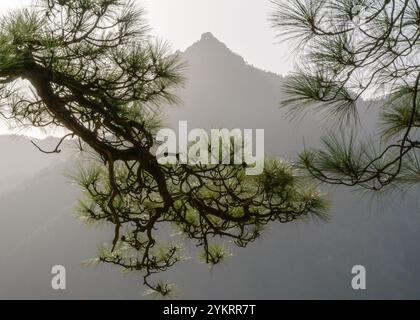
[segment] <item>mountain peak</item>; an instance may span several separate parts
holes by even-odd
[[[214,35],[210,32],[206,32],[201,35],[201,40],[203,41],[208,40],[212,40],[216,39]]]
[[[244,59],[239,55],[235,53],[227,47],[224,43],[219,40],[210,32],[206,32],[201,35],[201,39],[185,50],[185,55],[189,58],[196,57],[200,59],[204,57],[208,60],[220,61],[220,58],[222,61],[229,62],[235,64],[245,64]]]
[[[227,46],[213,35],[211,32],[206,32],[202,34],[200,40],[195,43],[204,46],[218,47],[220,48],[227,49]]]

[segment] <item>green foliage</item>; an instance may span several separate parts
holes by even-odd
[[[417,0],[399,0],[382,1],[370,0],[279,0],[273,2],[276,7],[272,16],[273,27],[278,28],[280,37],[286,38],[293,37],[299,41],[297,49],[298,70],[287,79],[284,88],[287,97],[282,103],[293,115],[314,108],[323,111],[329,123],[338,123],[337,130],[322,140],[323,147],[319,150],[306,150],[300,157],[300,162],[313,177],[327,183],[361,187],[372,190],[380,190],[395,184],[413,185],[416,170],[415,166],[419,145],[419,120],[418,109],[420,98],[420,60],[420,8]],[[379,125],[380,141],[356,142],[355,127],[359,119],[357,108],[358,102],[368,95],[377,99],[372,105],[379,106]]]
[[[381,134],[384,138],[389,139],[401,137],[409,128],[413,128],[413,131],[420,127],[420,117],[417,109],[413,114],[413,89],[409,87],[400,87],[397,92],[390,94],[385,101],[380,113],[380,124]],[[417,98],[416,105],[419,105],[420,101],[420,94]]]
[[[229,254],[227,250],[223,245],[217,244],[212,244],[208,246],[208,247],[201,255],[201,259],[208,263],[212,265],[216,265],[222,262]]]

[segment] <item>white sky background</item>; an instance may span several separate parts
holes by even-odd
[[[146,17],[152,29],[152,34],[163,40],[167,40],[175,50],[184,50],[189,46],[200,39],[201,35],[206,32],[211,32],[231,49],[243,57],[250,64],[262,69],[284,75],[292,69],[293,62],[290,58],[290,49],[275,38],[275,31],[271,28],[268,19],[272,5],[269,0],[136,0],[140,6],[146,10]],[[32,0],[20,0],[8,1],[0,0],[0,14],[4,14],[8,10],[32,3]],[[0,124],[0,133],[6,133],[4,126]],[[27,134],[40,136],[28,131]]]
[[[194,42],[200,39],[201,34],[205,32],[212,32],[218,39],[226,44],[230,49],[244,57],[247,62],[259,68],[275,72],[281,74],[285,74],[292,69],[292,61],[286,58],[290,53],[286,45],[280,43],[275,37],[275,31],[271,28],[268,19],[270,10],[273,6],[269,0],[137,0],[146,9],[146,13],[154,34],[167,40],[177,49],[183,50]]]

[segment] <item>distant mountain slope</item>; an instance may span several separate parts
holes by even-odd
[[[101,266],[97,268],[89,268],[81,266],[84,260],[95,257],[97,253],[97,248],[100,243],[107,240],[112,231],[104,227],[87,228],[76,216],[75,209],[78,200],[81,196],[79,189],[69,181],[65,174],[73,172],[74,159],[58,162],[42,170],[29,179],[16,190],[8,193],[3,193],[0,197],[0,299],[21,298],[27,299],[42,298],[52,298],[56,299],[73,298],[118,298],[141,297],[139,284],[130,285],[129,279],[122,277],[118,270],[107,266]],[[55,265],[64,265],[66,269],[68,290],[61,292],[54,291],[51,287],[51,268]]]
[[[48,167],[52,164],[58,161],[63,161],[68,157],[68,152],[63,152],[59,154],[49,155],[38,151],[34,145],[32,145],[29,138],[25,136],[11,135],[0,135],[0,148],[1,152],[0,161],[0,193],[11,189],[17,186],[26,179],[35,174],[40,170]],[[53,150],[59,140],[55,138],[50,138],[41,140],[33,139],[34,143],[40,146],[46,150]]]
[[[184,51],[183,58],[187,64],[187,82],[184,90],[177,92],[183,101],[181,105],[164,109],[167,116],[167,123],[174,127],[178,126],[178,121],[187,120],[190,128],[238,128],[265,129],[265,140],[267,153],[280,155],[284,157],[296,156],[296,152],[303,150],[304,142],[308,146],[315,146],[319,144],[320,137],[325,133],[331,123],[318,120],[323,116],[309,112],[306,116],[296,121],[292,121],[286,117],[287,110],[280,108],[280,102],[285,98],[281,89],[284,80],[282,76],[258,69],[246,63],[242,57],[232,51],[210,33],[204,33],[200,40]],[[364,133],[372,133],[371,129],[375,127],[375,110],[367,108],[368,103],[361,103],[358,109],[363,126],[358,128],[371,128]]]
[[[284,112],[279,109],[281,94],[280,90],[283,77],[274,74],[262,71],[246,64],[243,58],[232,52],[211,34],[207,33],[203,35],[201,39],[186,50],[183,56],[188,65],[186,89],[179,94],[183,101],[181,106],[169,108],[169,122],[175,127],[178,120],[188,120],[189,127],[212,128],[240,128],[265,129],[266,151],[274,152],[281,148],[283,155],[290,155],[295,151],[300,150],[303,142],[299,129],[303,127],[308,131],[320,134],[316,123],[306,121],[299,126],[284,120]],[[313,134],[309,139],[316,141]]]
[[[250,299],[307,298],[420,298],[420,252],[417,244],[420,240],[420,218],[415,197],[409,195],[404,199],[388,197],[378,202],[351,192],[348,188],[332,191],[333,206],[329,223],[308,222],[282,225],[273,223],[259,241],[244,249],[234,249],[234,255],[226,263],[211,270],[193,259],[179,265],[163,277],[179,284],[184,298]],[[73,157],[59,160],[60,155],[47,156],[39,153],[26,138],[20,138],[18,145],[9,137],[0,144],[6,155],[0,158],[0,175],[24,173],[24,182],[8,191],[4,189],[0,195],[0,298],[142,298],[140,279],[134,275],[122,276],[117,269],[109,266],[87,269],[80,266],[82,261],[95,255],[97,243],[109,239],[110,231],[105,228],[84,228],[74,216],[74,205],[80,195],[78,190],[63,174],[75,164]],[[177,120],[188,120],[190,127],[219,128],[266,128],[266,149],[268,153],[291,157],[303,147],[303,136],[307,145],[315,145],[322,133],[320,121],[310,115],[298,124],[284,119],[284,111],[278,109],[281,93],[282,77],[253,68],[210,34],[204,34],[202,39],[185,51],[184,57],[189,63],[187,86],[181,93],[185,105],[165,109],[168,113],[167,122],[176,127]],[[68,269],[68,291],[55,293],[50,287],[50,267],[55,264],[64,264]],[[352,265],[363,264],[367,269],[367,291],[353,291],[350,285]],[[372,113],[363,120],[372,122]]]

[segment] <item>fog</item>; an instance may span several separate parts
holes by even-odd
[[[194,258],[179,264],[161,277],[179,285],[179,298],[233,299],[354,298],[420,298],[420,252],[417,247],[420,240],[420,216],[417,206],[415,189],[402,198],[398,195],[379,198],[369,194],[361,194],[348,189],[327,190],[332,200],[331,220],[327,222],[310,221],[284,224],[272,223],[260,239],[245,249],[233,249],[233,255],[222,264],[211,269]],[[91,298],[144,299],[141,277],[135,274],[123,275],[118,268],[110,266],[86,267],[81,264],[85,260],[95,256],[98,244],[112,239],[112,231],[105,226],[86,228],[73,212],[81,191],[67,177],[78,165],[79,157],[74,149],[67,147],[60,155],[46,155],[39,152],[25,136],[1,136],[0,143],[2,154],[0,162],[0,298],[81,299]],[[181,120],[187,120],[189,128],[236,128],[265,129],[266,153],[291,159],[305,146],[316,146],[327,125],[311,113],[299,123],[286,119],[284,110],[279,109],[283,77],[249,66],[240,55],[233,52],[210,33],[205,33],[198,41],[184,51],[183,59],[188,62],[186,87],[178,94],[182,99],[181,105],[162,108],[166,125],[174,127]],[[56,291],[51,288],[51,266],[65,265],[67,272],[67,291]],[[352,266],[362,264],[367,269],[367,290],[356,291],[351,288]],[[374,126],[374,111],[366,111],[366,104],[361,104],[360,112],[363,123]],[[45,147],[52,146],[55,141],[51,138],[36,143]],[[194,243],[187,243],[191,256],[195,258]]]

